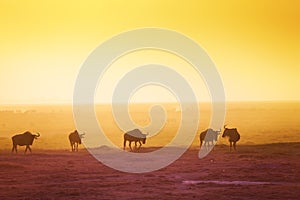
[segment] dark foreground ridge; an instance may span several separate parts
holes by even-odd
[[[221,199],[228,198],[228,191],[230,190],[230,199],[298,199],[300,193],[299,189],[300,185],[300,143],[280,143],[278,144],[256,145],[240,145],[237,152],[228,152],[228,145],[217,145],[207,156],[200,160],[198,156],[199,149],[191,148],[179,159],[167,167],[154,172],[141,174],[131,174],[117,171],[106,166],[99,162],[84,149],[80,149],[78,153],[74,153],[69,150],[47,150],[37,149],[31,154],[11,154],[8,149],[0,151],[0,199],[119,199],[204,199]],[[144,148],[140,151],[147,151],[154,148]]]

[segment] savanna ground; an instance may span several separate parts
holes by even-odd
[[[33,149],[33,153],[24,155],[22,147],[17,155],[12,155],[8,149],[0,151],[0,199],[299,199],[300,193],[300,143],[278,143],[276,144],[250,145],[240,145],[237,152],[229,152],[229,147],[224,145],[217,145],[209,155],[200,160],[198,156],[199,149],[195,148],[190,149],[179,159],[167,167],[157,171],[143,174],[133,174],[120,172],[103,165],[90,155],[85,149],[81,149],[76,153],[65,150],[57,150]],[[144,147],[141,152],[150,150]]]
[[[71,152],[67,135],[75,129],[71,105],[23,106],[0,106],[0,200],[13,199],[145,199],[269,199],[299,199],[300,193],[300,144],[299,140],[300,128],[300,102],[254,102],[250,103],[228,103],[226,108],[227,112],[225,121],[229,127],[237,127],[242,139],[238,143],[238,151],[230,154],[227,139],[219,137],[218,143],[210,154],[201,160],[198,157],[200,132],[208,128],[210,121],[210,109],[208,105],[200,105],[200,111],[201,117],[197,134],[190,149],[176,161],[167,167],[157,171],[143,174],[133,174],[120,172],[103,165],[87,152],[82,144],[78,153]],[[152,151],[166,144],[173,138],[180,123],[180,112],[177,112],[178,105],[168,104],[166,108],[167,120],[164,126],[156,136],[147,139],[140,152]],[[118,147],[122,148],[122,132],[115,124],[110,105],[98,105],[96,109],[99,122],[107,135]],[[11,137],[27,130],[42,134],[32,147],[32,154],[23,155],[24,147],[20,148],[17,155],[11,155]],[[149,105],[133,105],[131,117],[138,124],[145,127],[150,121],[148,111]],[[88,132],[86,138],[90,137]],[[160,116],[155,116],[161,120]]]

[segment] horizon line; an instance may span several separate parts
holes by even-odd
[[[300,102],[300,100],[233,100],[229,101],[225,101],[225,103],[294,103],[292,102],[296,103]],[[51,102],[47,103],[0,103],[0,106],[34,106],[59,105],[74,105],[74,103],[60,103],[56,102],[50,103]],[[176,102],[172,101],[168,102],[169,101],[163,101],[159,102],[149,101],[150,102],[144,101],[146,102],[130,102],[127,104],[180,104],[180,102]],[[128,102],[114,102],[116,103],[108,102],[95,102],[94,105],[102,105],[121,104],[125,104]],[[199,103],[197,104],[205,103],[213,103],[210,101],[199,101],[195,103]],[[183,104],[188,103],[186,104],[193,103],[194,102],[183,102]],[[78,104],[81,105],[86,105],[89,103],[81,103],[83,104]],[[214,103],[223,103],[222,101],[218,101]]]

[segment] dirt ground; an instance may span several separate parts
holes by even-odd
[[[299,199],[300,193],[300,143],[278,143],[280,144],[250,145],[238,146],[238,152],[230,153],[228,146],[219,145],[206,157],[200,160],[198,156],[198,149],[190,149],[177,161],[167,167],[157,171],[143,174],[133,174],[120,172],[105,166],[96,160],[85,150],[74,153],[67,150],[43,150],[32,147],[33,153],[24,155],[21,148],[18,155],[13,155],[7,150],[0,150],[0,200],[11,199],[156,199],[264,199]]]

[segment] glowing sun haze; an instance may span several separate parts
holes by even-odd
[[[81,65],[92,50],[102,42],[114,35],[129,30],[144,27],[160,27],[174,30],[186,35],[196,41],[205,49],[215,63],[223,80],[226,96],[228,101],[277,100],[300,100],[299,88],[300,84],[300,1],[262,1],[258,0],[244,1],[130,1],[18,1],[1,0],[0,5],[0,22],[1,26],[0,37],[0,104],[71,103],[75,81]],[[182,64],[180,71],[187,76],[193,76],[193,72]],[[163,100],[174,99],[167,94],[161,96]],[[154,93],[161,94],[164,90],[152,88]],[[143,102],[142,95],[133,97]],[[119,73],[115,72],[112,77],[116,78]]]

